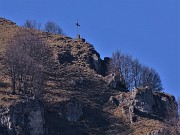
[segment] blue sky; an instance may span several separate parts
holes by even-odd
[[[99,52],[102,58],[106,56],[111,56],[112,52],[118,49],[139,59],[140,62],[148,66],[156,69],[160,75],[166,92],[170,93],[176,96],[180,96],[180,29],[179,25],[180,13],[180,4],[179,0],[91,0],[87,1],[83,0],[0,0],[0,16],[16,22],[19,26],[23,24],[26,19],[34,19],[42,23],[44,23],[49,20],[57,22],[63,29],[66,34],[71,37],[76,37],[76,30],[75,23],[78,18],[80,25],[79,33],[89,42],[94,45],[95,49]]]

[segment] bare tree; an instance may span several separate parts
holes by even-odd
[[[121,77],[123,77],[125,82],[126,88],[130,90],[134,87],[143,87],[148,86],[154,90],[155,91],[160,91],[163,89],[160,77],[156,71],[156,70],[143,65],[136,59],[134,59],[130,56],[122,53],[123,52],[117,51],[115,52],[114,52],[112,56],[112,60],[110,62],[108,67],[110,73],[114,73],[118,70]]]
[[[38,21],[32,20],[26,20],[23,26],[23,27],[33,29],[41,30],[41,25],[42,27],[41,23],[36,22]]]
[[[132,78],[134,87],[140,87],[141,85],[141,76],[142,78],[141,74],[142,68],[141,69],[142,66],[137,59],[136,59],[132,61],[131,70],[132,68]]]
[[[52,21],[48,21],[45,25],[44,31],[55,34],[63,34],[63,31],[61,27],[56,23]]]
[[[11,87],[13,94],[15,94],[16,82],[17,71],[18,69],[17,64],[16,60],[17,62],[17,55],[19,51],[18,48],[7,48],[5,53],[3,55],[3,63],[5,67],[4,69],[6,69],[6,72],[5,73],[10,76],[11,83]]]
[[[147,67],[148,66],[143,66],[141,72],[142,76],[141,74],[142,78],[141,77],[142,81],[141,86],[147,86],[154,90],[155,91],[162,91],[163,89],[161,80],[159,75],[155,69]]]
[[[48,70],[50,65],[51,65],[51,55],[52,57],[51,51],[48,46],[47,44],[40,40],[40,38],[31,30],[22,30],[17,33],[17,34],[14,38],[14,39],[9,45],[4,53],[3,58],[3,62],[6,70],[7,76],[8,74],[11,78],[11,87],[14,94],[15,94],[16,90],[19,90],[19,92],[24,93],[29,93],[32,95],[36,95],[42,91],[44,87],[43,87],[45,83],[45,75],[44,73]]]

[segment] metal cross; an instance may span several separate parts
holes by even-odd
[[[77,19],[77,23],[74,24],[77,26],[77,34],[78,32],[78,27],[80,27],[80,23],[79,25],[78,21]]]

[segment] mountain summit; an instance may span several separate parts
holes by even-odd
[[[110,58],[101,59],[99,54],[92,45],[88,43],[83,39],[79,38],[75,39],[62,35],[48,33],[42,31],[29,29],[17,26],[16,24],[3,18],[0,18],[0,47],[1,61],[0,66],[2,70],[0,80],[1,85],[0,90],[0,135],[13,135],[20,134],[24,135],[28,134],[33,135],[99,135],[100,134],[115,135],[179,135],[177,123],[178,121],[178,106],[175,100],[174,96],[161,92],[155,92],[149,88],[135,88],[131,91],[126,90],[125,88],[121,86],[121,78],[117,77],[116,74],[108,74],[107,70]],[[8,76],[3,74],[3,65],[2,56],[8,45],[12,43],[16,34],[22,30],[26,30],[48,44],[52,52],[52,59],[53,63],[46,72],[46,77],[47,81],[44,89],[41,95],[37,98],[18,93],[13,95],[11,92],[10,84],[10,80]]]

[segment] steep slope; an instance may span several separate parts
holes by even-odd
[[[0,134],[14,134],[18,133],[23,134],[37,134],[60,135],[58,134],[71,135],[108,134],[117,135],[153,135],[170,134],[174,135],[178,134],[176,130],[177,105],[173,96],[162,93],[155,93],[151,90],[143,89],[135,89],[131,92],[123,92],[116,89],[111,87],[109,84],[113,81],[113,83],[118,83],[114,76],[103,77],[101,74],[103,73],[105,63],[101,60],[99,55],[92,45],[79,39],[74,39],[61,35],[52,34],[40,31],[33,30],[41,39],[49,43],[52,49],[54,55],[53,57],[56,64],[48,74],[49,76],[47,86],[43,94],[43,99],[40,101],[25,98],[18,95],[11,95],[8,87],[0,87],[0,113],[1,121],[0,126],[1,130]],[[12,22],[2,18],[0,18],[0,41],[1,53],[11,40],[18,30],[23,29]],[[39,126],[41,130],[38,132],[34,125]],[[1,81],[5,81],[4,77],[1,77]],[[17,120],[20,116],[21,121]],[[37,106],[33,105],[35,102]],[[110,82],[106,80],[112,80]]]

